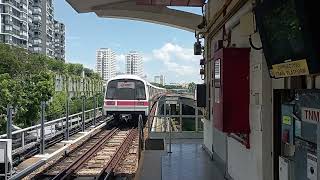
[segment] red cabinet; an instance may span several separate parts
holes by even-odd
[[[249,94],[250,90],[249,75],[249,70],[250,48],[223,48],[215,52],[213,59],[214,63],[214,83],[215,90],[214,109],[214,126],[219,130],[223,132],[230,133],[241,133],[246,134],[250,133],[249,118]]]

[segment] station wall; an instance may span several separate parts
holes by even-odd
[[[270,180],[273,172],[272,165],[272,83],[263,54],[262,50],[257,50],[251,49],[250,58],[250,125],[251,129],[250,138],[250,149],[248,149],[242,144],[230,137],[214,128],[212,124],[213,113],[210,109],[210,123],[205,123],[205,127],[205,131],[204,135],[213,136],[211,145],[207,139],[206,146],[212,145],[213,154],[219,157],[215,157],[224,161],[226,169],[230,179],[241,180]],[[250,10],[252,1],[248,1],[245,5],[236,12],[226,23],[226,31],[231,31],[231,45],[238,47],[250,47],[249,40],[249,34],[243,31],[241,22],[248,26],[254,27],[253,21],[247,21],[239,20],[244,16],[254,16]],[[212,0],[208,2],[207,12],[209,25],[212,17],[223,5],[225,1],[217,0]],[[206,43],[207,59],[209,59],[212,53],[213,43],[218,39],[222,39],[222,29],[217,34],[212,37],[207,36]],[[206,80],[208,91],[211,91],[211,99],[213,99],[215,93],[210,83],[213,66],[207,65],[207,76]],[[252,36],[253,43],[259,47],[261,44],[258,33],[253,33]],[[226,15],[237,2],[233,0],[227,9]],[[210,30],[215,30],[215,24],[218,24],[222,17],[219,17]],[[210,101],[210,107],[214,107],[212,101]]]

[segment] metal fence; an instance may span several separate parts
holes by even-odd
[[[67,140],[69,136],[71,136],[76,133],[90,126],[95,124],[95,120],[98,121],[102,114],[102,107],[98,107],[100,108],[87,110],[83,112],[78,113],[61,118],[44,123],[43,132],[44,140],[46,145],[50,145],[55,143],[56,141],[63,140]],[[41,123],[27,128],[17,130],[12,132],[9,138],[7,134],[0,135],[0,139],[12,139],[12,144],[13,154],[17,153],[20,149],[21,150],[37,145],[41,140]],[[84,127],[82,120],[84,116]],[[68,122],[68,130],[67,127],[67,120]],[[68,135],[66,134],[68,131]]]
[[[177,132],[203,132],[203,124],[202,120],[204,117],[202,113],[196,105],[195,100],[187,98],[183,98],[176,96],[178,97],[162,97],[156,100],[149,101],[149,115],[148,128],[150,132],[170,132],[168,131]],[[156,112],[151,113],[152,108],[151,105],[156,106]]]

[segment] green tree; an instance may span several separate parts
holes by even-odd
[[[65,64],[63,61],[49,58],[47,59],[48,67],[49,69],[54,72],[61,74],[66,73]]]
[[[17,114],[15,119],[18,124],[23,125],[23,127],[27,127],[29,126],[37,123],[40,117],[40,107],[41,101],[43,101],[47,102],[52,96],[54,92],[54,87],[53,78],[51,73],[47,71],[48,72],[40,72],[39,74],[35,74],[30,76],[24,80],[23,97],[26,101],[22,104],[22,109],[21,107],[17,113]]]
[[[43,55],[35,54],[29,52],[25,50],[4,44],[0,44],[0,127],[1,133],[5,132],[6,109],[8,104],[12,104],[16,110],[15,116],[13,120],[16,126],[27,127],[37,123],[40,118],[40,104],[42,100],[48,102],[47,113],[48,120],[56,119],[65,114],[66,92],[54,92],[54,88],[55,74],[72,77],[72,78],[79,79],[84,71],[87,78],[88,78],[96,85],[101,83],[101,77],[96,73],[89,69],[85,68],[80,64],[67,64],[62,61],[53,59]],[[82,100],[78,97],[73,97],[70,103],[71,113],[76,113],[81,111],[82,107]],[[88,107],[93,108],[93,98],[88,98]],[[103,95],[99,99],[103,104]],[[98,89],[90,88],[97,92]]]
[[[196,84],[193,82],[192,82],[188,84],[188,90],[190,93],[194,93],[196,88]]]
[[[7,73],[5,74],[0,74],[0,127],[1,125],[0,130],[1,133],[5,132],[6,128],[6,115],[7,105],[10,104],[14,106],[18,106],[21,102],[20,93],[21,95],[21,90],[20,83],[19,83],[16,81],[11,79],[11,77]]]
[[[66,110],[65,108],[66,102],[66,98],[67,98],[65,93],[63,92],[58,92],[54,94],[51,101],[49,103],[47,110],[47,118],[49,121],[52,120],[59,118],[60,118],[65,115]]]
[[[20,74],[22,65],[23,64],[19,61],[18,61],[17,57],[14,52],[12,48],[10,46],[2,44],[0,44],[0,74],[8,73],[11,76],[15,76],[19,74]],[[21,49],[17,49],[16,52],[19,52],[20,50]]]
[[[150,83],[153,85],[159,87],[163,88],[166,87],[161,84],[153,82]]]
[[[70,64],[66,64],[67,73],[70,75],[72,75],[81,76],[82,74],[83,69],[83,65],[81,64],[74,64],[68,63]]]

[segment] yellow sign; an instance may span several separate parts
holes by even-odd
[[[308,75],[309,73],[309,71],[306,59],[302,59],[304,60],[293,61],[279,64],[273,65],[272,66],[271,74],[272,76],[277,78],[280,77],[286,77],[293,76]]]
[[[291,125],[291,117],[289,116],[283,116],[282,120],[283,124],[290,125]]]

